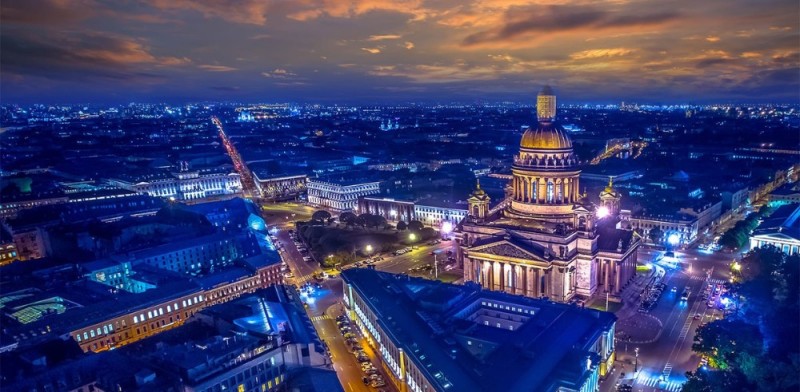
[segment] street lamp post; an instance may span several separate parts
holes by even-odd
[[[371,254],[373,250],[373,246],[371,244],[367,244],[365,248],[367,255],[369,255]]]
[[[413,242],[414,241],[416,241],[417,237],[415,233],[410,233],[409,236],[409,240]]]
[[[635,350],[635,364],[634,373],[638,372],[638,363],[639,351],[639,347],[636,347]]]

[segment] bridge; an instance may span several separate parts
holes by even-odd
[[[632,141],[626,138],[621,138],[619,139],[611,139],[607,141],[606,147],[605,151],[594,158],[590,162],[591,165],[596,165],[604,160],[625,152],[628,151],[633,159],[639,158],[643,150],[647,147],[648,143],[644,141]]]

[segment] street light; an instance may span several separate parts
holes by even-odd
[[[409,240],[412,241],[416,241],[417,237],[415,233],[410,233],[409,236]]]
[[[680,240],[680,238],[678,234],[677,233],[673,233],[668,236],[668,243],[674,247],[675,246],[679,244]]]
[[[366,245],[365,249],[367,253],[371,253],[373,250],[373,246],[371,244],[367,244],[369,245]]]
[[[734,261],[731,267],[734,271],[738,271],[737,272],[741,270],[741,264],[736,261]]]
[[[446,236],[453,231],[453,224],[449,221],[443,221],[441,225],[441,231],[444,236]]]
[[[601,219],[611,214],[607,206],[602,206],[598,208],[596,212],[596,216]]]
[[[397,214],[397,211],[395,210],[390,210],[390,212],[389,213],[392,218],[396,218]]]

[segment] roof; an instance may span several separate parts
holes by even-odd
[[[554,123],[540,123],[535,127],[528,128],[523,135],[520,143],[520,147],[526,149],[549,150],[557,150],[572,149],[572,142],[566,132],[558,125]]]
[[[589,375],[585,365],[585,358],[592,356],[591,346],[602,334],[612,329],[617,317],[610,313],[498,292],[482,290],[475,284],[456,285],[365,269],[349,269],[342,272],[342,277],[366,302],[386,334],[430,380],[438,390],[465,391],[515,391],[520,390],[555,391],[561,386],[582,385]],[[495,328],[473,321],[478,311],[486,309],[502,312],[525,321],[516,329]]]
[[[778,236],[786,238],[791,238],[795,240],[800,240],[800,204],[793,203],[781,206],[777,209],[767,218],[762,221],[753,233],[753,237],[760,237],[767,236],[774,237]]]

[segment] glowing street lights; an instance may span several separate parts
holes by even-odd
[[[602,206],[598,208],[596,212],[596,216],[600,219],[604,218],[610,215],[610,211],[607,206]]]
[[[416,241],[417,239],[417,235],[414,233],[410,233],[409,236],[409,240],[412,241]]]
[[[441,225],[441,232],[444,238],[446,239],[449,234],[453,231],[453,224],[449,221],[443,221]]]
[[[397,215],[397,211],[395,210],[390,210],[389,214],[392,219],[396,219]]]
[[[365,248],[365,250],[367,254],[371,254],[373,250],[373,246],[371,244],[367,244]]]
[[[678,245],[680,242],[680,236],[676,233],[672,233],[668,236],[667,240],[670,245],[674,247]]]

